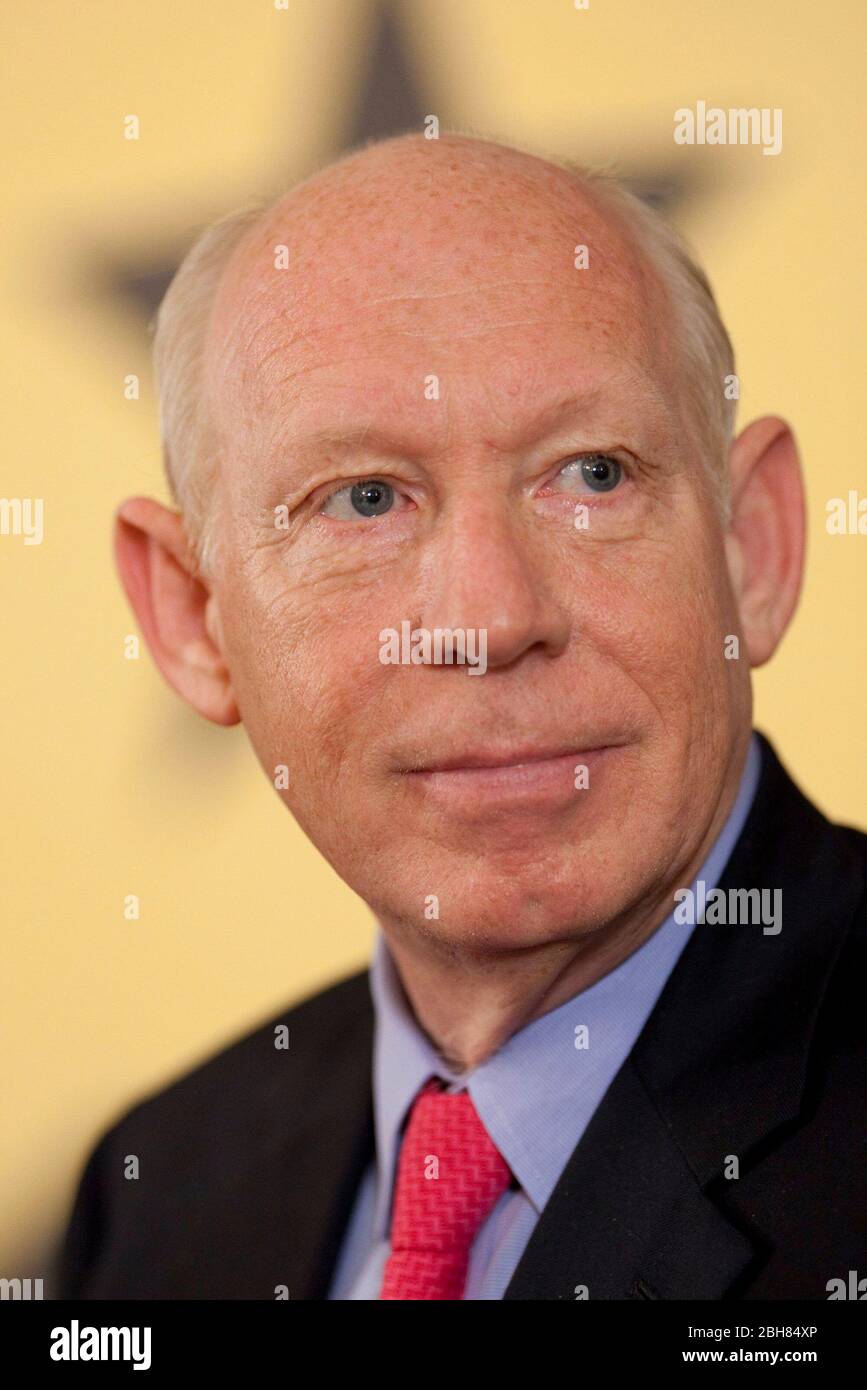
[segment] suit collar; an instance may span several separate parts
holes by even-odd
[[[646,1087],[666,1116],[699,1181],[705,1184],[721,1170],[725,1152],[746,1153],[800,1112],[807,1064],[819,1009],[832,971],[852,921],[860,892],[860,872],[834,829],[789,778],[768,740],[762,736],[763,772],[751,812],[720,882],[721,889],[781,890],[782,928],[778,935],[765,935],[761,925],[699,925],[634,1050],[633,1062]]]
[[[359,1184],[375,1148],[371,1080],[373,1014],[367,971],[342,982],[337,1021],[325,1038],[316,1033],[315,1046],[295,1060],[292,1106],[293,1128],[288,1129],[285,1096],[276,1093],[268,1107],[272,1114],[273,1149],[265,1155],[275,1199],[269,1211],[269,1226],[261,1237],[279,1253],[278,1265],[292,1300],[325,1299]]]
[[[722,1177],[729,1154],[738,1158],[743,1174],[783,1126],[797,1121],[803,1097],[810,1046],[823,995],[855,910],[860,885],[844,840],[794,786],[767,739],[761,737],[762,775],[750,815],[720,881],[720,888],[782,889],[782,931],[765,936],[760,925],[699,925],[694,931],[649,1020],[575,1150],[507,1288],[505,1298],[575,1298],[575,1286],[587,1286],[589,1298],[719,1298],[764,1255],[763,1233],[737,1230],[707,1188]]]

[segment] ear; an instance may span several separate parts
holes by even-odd
[[[124,588],[156,664],[170,685],[200,714],[220,725],[234,725],[241,719],[233,694],[230,676],[221,648],[221,631],[216,599],[199,573],[179,514],[148,498],[133,498],[125,502],[117,512],[114,539],[116,561]]]
[[[730,457],[731,519],[725,539],[730,576],[752,668],[766,663],[774,653],[790,621],[798,600],[803,572],[805,536],[805,504],[797,446],[787,422],[775,417],[763,417],[746,427],[733,444]]]

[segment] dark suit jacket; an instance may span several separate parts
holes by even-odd
[[[588,1285],[590,1299],[827,1299],[827,1281],[867,1271],[867,1077],[865,945],[867,834],[830,824],[793,784],[766,739],[762,739],[763,769],[754,805],[719,886],[782,889],[782,932],[765,936],[760,925],[697,925],[647,1023],[566,1166],[504,1296],[508,1299],[573,1299],[576,1284]],[[94,1147],[84,1172],[60,1260],[58,1296],[85,1299],[272,1299],[279,1284],[295,1299],[324,1299],[359,1180],[373,1153],[371,1083],[372,1005],[364,972],[285,1012],[128,1112]],[[124,1178],[124,1158],[134,1153],[140,1159],[140,1178]],[[274,1049],[274,1028],[288,1025],[289,1050]],[[725,1177],[729,1155],[739,1159],[739,1177]]]

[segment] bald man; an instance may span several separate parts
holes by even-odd
[[[751,668],[770,660],[791,620],[802,580],[804,508],[796,442],[782,419],[763,417],[733,436],[733,351],[706,278],[675,233],[615,181],[456,134],[385,141],[338,161],[279,199],[223,219],[193,246],[161,307],[155,344],[166,460],[177,508],[136,497],[119,509],[115,547],[123,583],[159,670],[184,701],[218,725],[242,721],[265,774],[311,841],[372,910],[379,930],[371,968],[292,1008],[122,1115],[91,1151],[62,1253],[59,1292],[82,1299],[824,1299],[865,1260],[865,1043],[858,970],[864,956],[866,835],[829,823],[794,785],[767,739],[752,728]]]

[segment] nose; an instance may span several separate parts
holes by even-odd
[[[564,650],[569,640],[569,614],[551,581],[550,556],[545,552],[543,538],[529,529],[511,509],[515,504],[484,502],[475,497],[451,508],[429,556],[420,625],[425,628],[473,629],[486,632],[488,668],[507,666],[535,647],[553,657]]]

